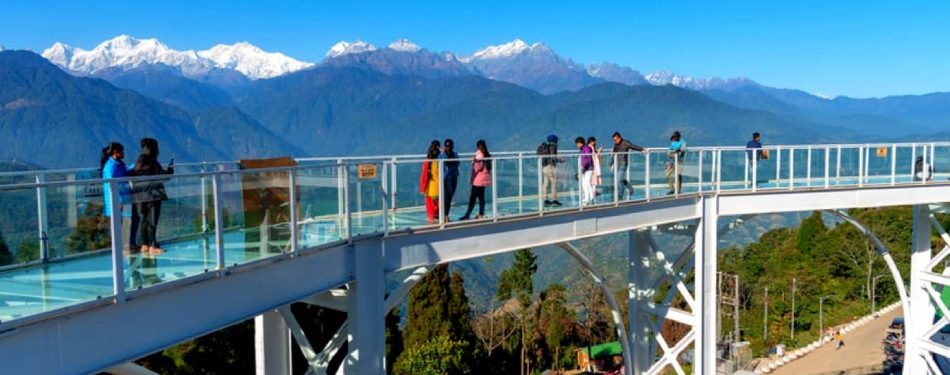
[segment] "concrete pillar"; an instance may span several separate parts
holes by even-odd
[[[380,241],[365,241],[354,245],[353,250],[355,281],[350,300],[352,304],[348,310],[350,329],[349,353],[346,362],[347,374],[356,375],[376,375],[385,373],[385,289],[383,248]]]
[[[653,359],[650,355],[651,337],[648,321],[650,317],[646,309],[650,301],[649,293],[651,286],[649,282],[649,244],[639,231],[629,231],[629,261],[628,274],[629,310],[628,335],[633,358],[632,363],[632,374],[641,374],[648,370],[653,364]]]
[[[715,374],[717,370],[716,356],[717,306],[717,268],[718,253],[717,249],[718,233],[718,197],[703,197],[700,204],[701,216],[695,235],[695,297],[698,303],[697,323],[694,327],[697,333],[695,348],[696,365],[694,369],[694,374]]]
[[[929,218],[929,207],[925,205],[916,205],[913,210],[913,223],[910,288],[909,296],[910,302],[910,312],[904,311],[906,328],[904,374],[925,374],[930,373],[928,366],[922,355],[931,355],[922,350],[919,345],[919,341],[925,338],[926,332],[932,325],[935,314],[935,308],[925,288],[929,288],[929,283],[920,278],[931,260],[931,224]]]
[[[255,347],[256,375],[267,375],[290,374],[291,346],[289,329],[281,315],[276,309],[255,317]]]

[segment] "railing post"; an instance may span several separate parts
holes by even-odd
[[[215,242],[216,260],[216,266],[218,270],[222,270],[226,268],[224,249],[224,240],[223,236],[224,226],[223,220],[222,195],[223,186],[221,186],[220,175],[214,174],[212,178],[213,208],[214,212]]]
[[[836,165],[836,185],[840,185],[841,160],[842,155],[841,150],[841,146],[839,145],[837,146]]]
[[[747,156],[743,157],[744,165],[744,182],[743,189],[748,189],[750,186],[749,181],[750,183],[750,177],[751,177],[749,172],[750,168],[749,164],[750,162],[749,158]],[[747,153],[749,149],[747,147],[746,151]]]
[[[896,145],[892,145],[891,158],[891,184],[892,186],[896,184],[896,169],[897,149],[897,145],[895,144]]]
[[[445,192],[444,188],[445,184],[444,159],[439,158],[437,162],[438,170],[437,172],[439,177],[438,179],[439,183],[438,189],[437,214],[438,224],[442,227],[444,227],[445,220],[444,209],[446,203],[445,200]]]
[[[537,157],[537,175],[538,191],[537,202],[539,215],[543,216],[544,207],[543,204],[543,198],[547,193],[544,188],[543,183],[543,163],[542,161],[543,157]],[[554,182],[556,185],[556,178]]]
[[[811,187],[812,174],[811,175],[812,165],[812,146],[809,145],[807,149],[807,154],[806,161],[807,159],[806,173],[806,185],[807,187]]]
[[[776,147],[776,188],[780,188],[781,176],[782,153],[782,151],[781,147]]]
[[[110,227],[111,243],[113,280],[114,292],[116,303],[121,303],[125,301],[125,287],[124,264],[122,232],[122,222],[123,220],[120,199],[121,192],[119,188],[119,184],[128,184],[128,181],[118,182],[109,180],[108,185],[110,202]]]
[[[716,192],[720,194],[722,184],[721,175],[722,163],[721,159],[722,151],[721,149],[717,149],[715,155],[716,155],[715,159],[716,167]]]
[[[795,148],[789,148],[789,190],[794,190],[795,177],[794,176],[795,156],[794,151],[795,153]]]
[[[393,157],[392,162],[392,173],[389,175],[391,182],[389,185],[389,193],[391,197],[389,202],[395,214],[396,210],[396,170],[399,168],[396,168],[396,159],[397,158]]]
[[[910,163],[910,169],[911,181],[913,181],[915,177],[916,173],[916,167],[915,167],[917,155],[917,144],[913,142],[912,147],[912,153]]]
[[[857,150],[859,151],[858,170],[858,187],[863,187],[864,163],[864,147],[862,146]]]
[[[753,152],[751,161],[752,163],[752,171],[751,176],[752,182],[752,192],[756,192],[757,190],[757,159],[758,159],[757,155]],[[747,163],[749,158],[747,157],[746,156]]]
[[[337,159],[338,201],[338,213],[341,218],[345,216],[346,212],[347,206],[345,199],[345,187],[344,176],[345,172],[343,166],[343,159]]]
[[[352,237],[352,214],[349,205],[350,194],[349,187],[349,174],[348,165],[340,163],[340,168],[342,177],[343,189],[343,200],[341,203],[343,206],[346,238],[349,239]]]
[[[617,154],[611,153],[612,160],[613,178],[614,201],[615,205],[618,205],[620,201],[619,183],[620,179],[618,174],[619,168]],[[628,156],[628,162],[629,160],[629,154]]]
[[[929,169],[928,160],[929,162],[928,153],[928,148],[925,143],[922,148],[922,166],[920,174],[921,184],[926,184],[927,176],[927,170]],[[915,170],[916,172],[916,167]]]
[[[830,148],[826,146],[825,148],[824,169],[824,187],[827,189],[829,186],[829,177],[830,173],[829,169],[830,163]]]
[[[200,172],[202,175],[200,178],[201,201],[202,217],[202,233],[206,233],[209,231],[208,212],[208,194],[207,179],[204,174],[207,173],[207,162],[203,162],[200,168]]]
[[[391,189],[387,181],[389,170],[388,165],[385,161],[381,161],[380,163],[382,167],[381,183],[383,190],[381,206],[382,226],[382,230],[385,235],[388,235],[389,231],[388,224],[389,219],[388,216],[388,205],[386,200],[389,196]]]
[[[37,186],[36,190],[37,202],[38,238],[39,244],[39,259],[44,263],[48,262],[49,258],[48,237],[48,217],[47,196],[45,187]],[[37,184],[41,184],[45,182],[45,173],[36,173],[35,180]]]
[[[680,174],[679,167],[678,152],[674,152],[674,165],[673,169],[674,173],[674,196],[678,197],[680,193]]]
[[[583,211],[584,207],[584,199],[583,194],[584,186],[582,164],[582,158],[581,154],[578,154],[577,159],[577,176],[578,188],[577,193],[579,210]]]
[[[518,214],[522,213],[523,201],[523,194],[524,182],[523,173],[524,153],[519,151],[518,156],[518,203],[519,207]]]
[[[703,182],[703,149],[699,150],[698,163],[698,192],[701,193],[703,192],[703,186],[702,188]]]
[[[650,201],[651,197],[650,184],[651,186],[650,169],[650,154],[648,151],[645,155],[645,181],[644,179],[645,189],[644,187],[646,201]]]
[[[497,192],[497,186],[498,182],[496,176],[497,178],[497,165],[496,160],[493,156],[490,161],[491,165],[491,177],[492,203],[492,207],[493,221],[497,221],[499,216],[498,212],[497,199],[498,199]]]
[[[289,170],[289,184],[290,206],[290,218],[291,250],[294,257],[298,256],[299,252],[299,244],[298,240],[299,234],[298,221],[299,223],[298,213],[297,190],[297,169],[296,168]]]

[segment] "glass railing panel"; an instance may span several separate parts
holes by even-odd
[[[51,207],[46,213],[58,215],[49,219],[45,242],[39,231],[39,222],[35,188],[10,189],[0,190],[0,203],[7,215],[7,219],[0,223],[4,244],[10,255],[0,257],[0,321],[16,319],[112,295],[113,287],[108,219],[103,219],[101,201],[101,183],[97,186],[65,187],[44,187],[47,201]],[[45,245],[51,252],[47,263],[40,261],[40,248]],[[101,203],[80,207],[83,193],[87,194],[89,199]],[[69,216],[65,212],[70,206],[81,208]]]
[[[892,148],[886,145],[873,145],[865,148],[865,184],[874,185],[891,184],[892,161],[894,154]]]
[[[717,171],[718,178],[721,178],[718,188],[723,191],[747,189],[751,188],[751,166],[744,150],[736,150],[731,149],[719,151],[720,158],[719,165],[720,170]]]
[[[621,201],[638,200],[647,198],[645,189],[647,180],[646,169],[646,153],[638,152],[631,152],[627,154],[627,165],[623,166],[622,164],[617,166],[619,193],[619,197]]]
[[[425,160],[419,159],[417,160],[403,160],[397,161],[392,171],[395,175],[395,207],[391,212],[391,219],[388,223],[390,230],[428,225],[425,196],[420,189],[421,177]],[[461,175],[456,196],[463,196],[467,198],[468,191],[467,184],[467,176],[471,166],[463,160],[460,166]]]
[[[224,248],[225,266],[231,266],[285,253],[290,251],[289,205],[289,171],[255,171],[246,171],[218,174],[222,208],[222,224],[224,228]]]
[[[541,184],[543,184],[543,168],[540,164],[540,158],[536,155],[522,155],[519,161],[520,167],[519,196],[520,196],[519,208],[519,212],[524,213],[535,213],[544,208],[544,198],[541,193]]]
[[[950,146],[944,145],[937,145],[933,147],[933,159],[932,163],[934,167],[933,178],[934,181],[941,181],[946,182],[950,176]]]
[[[346,238],[346,234],[343,211],[343,196],[341,167],[329,164],[300,167],[296,172],[298,203],[299,241],[298,246],[302,249]]]
[[[862,173],[861,148],[850,146],[852,147],[843,147],[839,149],[839,154],[835,160],[837,165],[834,185],[841,186],[858,186],[858,178]]]
[[[527,203],[524,193],[525,176],[524,171],[524,165],[521,160],[516,156],[496,156],[494,162],[494,179],[491,189],[496,189],[495,199],[493,207],[498,209],[498,213],[492,213],[498,217],[521,214],[525,211],[526,206],[530,206],[532,212],[537,211],[537,200],[532,200]],[[489,190],[486,194],[489,203],[492,196]]]
[[[388,201],[383,184],[385,177],[383,170],[383,163],[377,162],[360,162],[358,163],[345,165],[349,208],[351,228],[350,232],[352,236],[374,233],[383,231],[383,210]],[[388,188],[389,181],[386,182]]]

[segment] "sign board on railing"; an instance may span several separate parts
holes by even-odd
[[[886,147],[878,147],[876,150],[876,156],[879,157],[887,157],[888,153],[888,148]]]
[[[375,179],[377,176],[377,164],[358,164],[358,179]]]

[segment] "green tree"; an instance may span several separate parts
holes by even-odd
[[[515,252],[515,258],[511,267],[501,272],[496,297],[501,300],[507,300],[513,295],[518,299],[520,308],[521,338],[520,342],[521,352],[521,375],[526,372],[528,342],[529,325],[533,324],[529,310],[531,306],[533,293],[533,278],[538,268],[536,262],[538,257],[529,249],[523,249]]]
[[[390,313],[386,315],[385,322],[385,334],[386,356],[386,365],[387,373],[391,374],[394,373],[394,367],[397,359],[404,350],[403,339],[399,328],[400,318],[398,314],[398,309],[394,308]]]
[[[406,349],[395,368],[395,375],[444,375],[465,374],[471,371],[464,359],[466,348],[470,345],[460,340],[452,340],[444,335],[440,335],[423,342],[414,344]]]
[[[107,248],[111,246],[111,238],[109,232],[109,218],[102,215],[102,206],[95,204],[89,204],[83,213],[82,217],[78,218],[74,232],[68,235],[66,242],[67,254],[76,254],[94,250]]]

